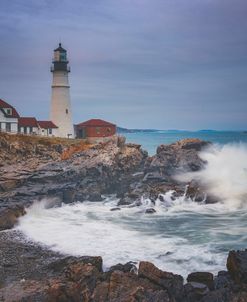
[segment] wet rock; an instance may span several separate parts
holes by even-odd
[[[103,262],[102,257],[98,256],[88,256],[76,257],[70,256],[60,259],[59,259],[53,262],[49,265],[49,269],[50,269],[56,272],[62,272],[67,266],[77,264],[81,265],[88,264],[92,265],[92,266],[96,267],[99,272],[102,272],[102,266]]]
[[[186,193],[186,197],[196,202],[203,202],[207,204],[213,204],[217,202],[218,202],[217,198],[207,193],[205,188],[204,188],[198,183],[193,181],[187,186]]]
[[[63,202],[66,204],[73,203],[75,200],[75,196],[76,192],[74,188],[67,188],[63,190]]]
[[[16,223],[19,217],[23,216],[25,214],[25,210],[23,206],[21,205],[16,205],[16,206],[4,209],[1,209],[0,207],[0,230],[11,229]]]
[[[144,288],[138,287],[132,294],[134,301],[138,301],[157,302],[172,302],[175,300],[172,298],[170,298],[166,290],[157,290],[155,291],[151,290],[147,290]]]
[[[120,206],[126,205],[130,205],[134,203],[136,201],[128,196],[123,196],[125,197],[122,197],[119,201],[117,205]]]
[[[186,284],[185,284],[184,288],[185,294],[186,297],[188,302],[196,302],[201,301],[201,299],[205,296],[206,296],[209,291],[208,287],[204,284],[195,282],[190,282]]]
[[[95,288],[92,295],[92,301],[98,302],[109,301],[108,297],[109,289],[109,282],[107,281],[103,281],[99,283],[98,283]]]
[[[149,208],[145,210],[146,215],[147,214],[151,214],[156,212],[157,211],[153,208]]]
[[[114,207],[116,208],[111,208],[110,211],[120,211],[122,209],[118,207]]]
[[[245,290],[246,291],[242,291],[235,293],[232,294],[229,300],[229,302],[246,302],[247,300],[247,291]]]
[[[170,299],[168,294],[165,290],[146,279],[142,278],[138,278],[138,276],[132,273],[124,273],[120,271],[114,271],[111,275],[109,282],[108,301],[120,302],[139,301],[150,301],[148,302],[155,301],[171,302],[174,301]]]
[[[22,182],[21,179],[16,178],[14,179],[10,179],[4,180],[0,182],[0,193],[1,191],[4,192],[9,191],[15,189],[13,188],[17,188]]]
[[[225,271],[219,271],[217,275],[214,280],[215,285],[215,289],[219,289],[223,288],[232,287],[233,283],[233,280],[232,280],[230,275],[229,272]]]
[[[247,250],[243,250],[245,251],[230,251],[228,255],[227,262],[227,268],[232,278],[236,283],[243,284],[247,284]]]
[[[130,272],[137,273],[137,268],[133,262],[127,262],[126,264],[122,264],[120,263],[111,267],[110,266],[109,272],[118,271],[126,272]]]
[[[201,298],[200,302],[233,302],[232,298],[233,298],[232,294],[228,288],[225,288],[221,289],[213,291],[209,291],[206,295]],[[197,302],[197,300],[194,301]]]
[[[24,280],[21,282],[14,282],[6,287],[2,291],[0,288],[0,301],[10,302],[29,301],[37,301],[41,302],[50,301],[46,292],[48,288],[48,284],[44,281],[30,280]]]
[[[143,179],[143,182],[147,182],[151,181],[152,183],[152,181],[157,182],[165,182],[166,180],[167,179],[158,172],[150,172],[146,174]]]
[[[153,156],[151,161],[148,166],[146,172],[156,172],[160,173],[164,177],[168,177],[173,175],[179,172],[197,171],[201,169],[206,163],[199,157],[198,152],[210,144],[198,139],[185,139],[169,145],[162,145],[157,148],[157,152],[155,156]]]
[[[100,193],[93,193],[89,195],[88,200],[94,202],[99,202],[103,200],[104,200],[101,195]]]
[[[138,275],[139,277],[146,278],[152,282],[160,286],[168,291],[168,293],[178,299],[180,299],[183,295],[183,280],[182,276],[163,271],[154,266],[152,263],[148,262],[141,261],[139,265]]]
[[[205,284],[210,290],[213,290],[214,288],[214,277],[212,273],[206,272],[192,272],[194,273],[190,273],[187,278],[187,282],[193,282]]]

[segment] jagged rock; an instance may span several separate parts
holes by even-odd
[[[74,188],[67,188],[63,190],[63,201],[65,204],[69,203],[73,203],[75,200],[75,193],[76,193]]]
[[[0,232],[0,253],[1,257],[0,268],[0,301],[30,301],[49,302],[64,301],[125,302],[135,301],[162,302],[245,302],[247,297],[246,286],[227,282],[221,284],[218,289],[209,291],[208,287],[204,284],[195,282],[189,282],[183,286],[183,281],[181,276],[176,275],[162,271],[157,268],[152,264],[147,262],[141,262],[138,274],[135,271],[134,263],[118,264],[110,268],[106,273],[102,271],[102,257],[65,257],[56,253],[46,250],[39,246],[22,241],[18,241],[12,232]],[[227,272],[222,272],[218,275],[227,275]]]
[[[233,281],[230,276],[229,272],[225,271],[219,271],[217,275],[214,280],[215,285],[215,289],[220,289],[230,287],[228,288],[232,287]]]
[[[0,209],[0,230],[10,229],[16,224],[17,220],[19,217],[24,215],[25,214],[25,210],[23,206],[21,205],[16,205],[16,206],[4,209]]]
[[[167,290],[170,294],[180,300],[183,295],[183,280],[182,276],[173,274],[173,273],[163,271],[154,266],[153,264],[149,262],[141,261],[139,265],[138,276],[144,278],[145,278]]]
[[[98,256],[88,256],[76,257],[70,256],[60,259],[59,259],[53,262],[48,266],[49,268],[50,269],[56,272],[62,272],[68,265],[72,265],[77,264],[81,265],[89,264],[95,267],[96,267],[99,272],[102,272],[102,264],[103,262],[102,257]]]
[[[0,193],[2,200],[1,205],[8,204],[9,197],[20,205],[25,206],[48,195],[51,198],[57,197],[61,202],[68,203],[87,200],[94,201],[102,201],[102,194],[118,193],[119,191],[126,192],[130,185],[135,173],[141,170],[146,157],[146,153],[142,151],[139,145],[127,144],[123,147],[124,139],[113,138],[103,144],[96,145],[88,149],[75,154],[65,160],[49,161],[40,163],[38,158],[35,165],[31,168],[29,161],[22,164],[15,169],[5,168],[8,170],[5,179],[1,181],[1,172],[0,175],[0,186],[9,178],[13,179],[21,177],[21,187],[16,188],[16,182],[12,187],[14,188],[7,192]],[[44,146],[33,148],[32,154],[40,153],[40,157],[44,159],[46,152]],[[7,190],[2,187],[2,191]],[[25,164],[25,169],[22,165]],[[9,227],[13,226],[13,223]],[[121,148],[119,147],[120,142]]]
[[[145,210],[146,215],[147,214],[151,214],[156,212],[157,211],[153,208],[149,208]]]
[[[193,181],[188,184],[186,191],[186,197],[191,199],[196,202],[204,202],[207,204],[212,204],[217,202],[218,201],[217,198],[211,195],[210,195],[206,192],[206,188],[204,188],[198,183]]]
[[[166,181],[166,178],[160,174],[160,173],[156,171],[157,172],[150,172],[145,175],[143,179],[143,182],[155,181],[156,182],[162,182]]]
[[[111,208],[110,211],[118,211],[122,209],[118,207],[117,207],[113,208]]]
[[[21,281],[14,282],[6,287],[5,286],[4,291],[0,289],[0,301],[9,302],[30,301],[37,301],[42,302],[49,301],[49,299],[46,291],[48,290],[48,285],[45,281],[31,280],[23,280],[20,282]]]
[[[214,288],[214,277],[212,273],[206,272],[192,272],[194,273],[190,273],[187,278],[187,282],[191,282],[202,283],[206,285],[210,290],[213,290]]]
[[[206,295],[201,298],[200,302],[233,302],[232,298],[233,298],[232,294],[229,289],[230,288],[224,288],[222,289],[221,289],[213,291],[209,291]],[[193,300],[191,302],[196,302],[199,300]],[[189,302],[191,301],[187,301]],[[239,300],[238,302],[240,302]]]
[[[227,262],[227,268],[233,280],[237,283],[244,284],[242,283],[247,284],[247,249],[243,251],[230,251],[228,255]]]
[[[146,172],[159,172],[163,176],[168,177],[182,171],[198,171],[203,167],[205,163],[198,155],[198,151],[200,151],[204,148],[209,145],[209,143],[198,139],[185,139],[169,145],[162,145],[157,148],[157,153],[153,157],[146,170]]]
[[[92,193],[88,196],[88,200],[94,202],[98,202],[103,200],[103,199],[100,193]]]
[[[186,284],[185,284],[184,288],[185,294],[186,297],[188,302],[196,302],[201,301],[202,298],[208,294],[209,290],[206,284],[195,282],[190,282]]]
[[[148,280],[143,278],[138,278],[138,276],[132,273],[124,273],[120,271],[114,271],[111,275],[109,283],[109,287],[108,298],[109,299],[105,301],[119,302],[140,301],[155,301],[154,298],[156,295],[156,301],[170,302],[172,301],[166,291],[160,287],[154,284]],[[158,297],[160,294],[160,298]]]
[[[117,204],[118,206],[129,205],[133,204],[135,201],[135,199],[129,197],[129,196],[125,196],[121,198]]]
[[[116,270],[124,272],[132,272],[136,273],[137,272],[137,268],[133,262],[127,262],[126,264],[122,264],[120,263],[115,265],[111,267],[110,266],[109,272],[116,271]]]

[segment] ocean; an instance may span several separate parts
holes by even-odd
[[[247,248],[247,134],[239,132],[181,132],[163,131],[154,133],[134,133],[126,134],[127,141],[141,144],[152,156],[159,144],[175,142],[180,139],[191,137],[207,140],[215,143],[211,148],[201,153],[201,157],[208,162],[206,168],[200,172],[190,175],[185,174],[184,177],[198,179],[207,186],[209,193],[213,193],[218,199],[218,203],[214,204],[197,203],[192,200],[182,196],[174,200],[171,196],[172,192],[167,192],[163,197],[165,204],[157,200],[154,206],[149,199],[141,199],[141,207],[122,207],[120,211],[110,211],[111,207],[116,207],[118,200],[115,195],[105,196],[105,200],[101,202],[79,202],[50,209],[46,208],[47,199],[27,209],[27,214],[20,218],[19,225],[15,228],[22,232],[28,240],[32,240],[64,254],[80,256],[85,255],[102,256],[104,267],[106,271],[111,265],[132,261],[138,264],[142,260],[150,261],[163,270],[181,274],[185,277],[189,273],[193,271],[209,271],[215,273],[226,268],[225,266],[228,252],[233,249],[237,250]],[[152,207],[157,211],[153,214],[145,214],[145,210]]]
[[[133,143],[141,144],[143,148],[148,151],[149,155],[154,155],[158,146],[162,144],[168,144],[173,143],[179,140],[187,138],[197,138],[202,140],[211,141],[212,143],[221,144],[221,145],[231,143],[238,143],[243,142],[247,143],[247,132],[241,131],[210,131],[212,130],[206,131],[167,131],[163,130],[165,131],[147,132],[123,133],[122,135],[126,137],[127,141]]]

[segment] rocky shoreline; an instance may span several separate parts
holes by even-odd
[[[196,182],[184,183],[174,179],[174,175],[183,172],[190,172],[202,170],[205,165],[197,153],[211,144],[195,139],[188,139],[169,145],[162,145],[158,147],[156,155],[151,157],[136,144],[126,144],[124,137],[115,137],[103,144],[92,146],[70,146],[55,142],[47,146],[43,141],[23,143],[21,139],[9,140],[7,136],[0,134],[1,157],[0,182],[0,301],[139,301],[180,301],[189,302],[200,301],[205,302],[212,301],[247,301],[247,251],[230,251],[227,262],[227,271],[221,272],[216,276],[206,272],[191,273],[185,281],[181,276],[159,270],[152,263],[141,261],[138,269],[134,263],[117,264],[105,273],[102,268],[102,258],[88,256],[76,258],[55,253],[31,242],[26,242],[17,231],[11,230],[21,216],[25,214],[25,208],[36,202],[48,197],[50,201],[48,207],[59,206],[64,203],[82,202],[86,200],[94,202],[102,201],[104,194],[116,194],[119,199],[118,207],[127,206],[138,206],[142,197],[150,199],[154,203],[158,199],[165,204],[167,202],[159,195],[173,189],[174,198],[183,194],[187,185],[186,196],[197,202],[218,202],[214,196],[206,196],[204,188]],[[155,210],[151,207],[146,215],[152,214]]]
[[[247,288],[246,284],[247,268],[247,251],[230,252],[227,261],[228,271],[221,271],[215,276],[208,272],[196,272],[189,274],[185,281],[182,276],[168,272],[162,271],[149,262],[141,261],[138,269],[134,263],[117,264],[104,272],[102,267],[103,261],[101,257],[92,257],[88,256],[80,257],[65,256],[51,251],[34,243],[25,241],[21,234],[13,230],[0,233],[0,254],[1,258],[0,273],[0,301],[93,301],[97,302],[110,301],[142,301],[173,302],[177,301],[188,302],[200,301],[205,302],[216,302],[220,301],[243,302],[247,300]]]

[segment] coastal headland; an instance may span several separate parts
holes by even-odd
[[[132,262],[117,264],[104,271],[102,256],[92,257],[88,255],[81,257],[74,257],[58,253],[36,243],[26,241],[18,230],[13,229],[18,222],[18,218],[24,215],[28,207],[45,199],[47,208],[59,207],[63,204],[88,201],[95,202],[102,201],[105,195],[115,194],[119,200],[117,207],[110,209],[114,211],[121,211],[121,207],[139,207],[142,198],[148,198],[154,203],[158,200],[165,203],[162,193],[173,191],[173,198],[186,195],[195,202],[214,203],[218,201],[216,197],[205,194],[205,189],[196,181],[186,182],[177,180],[174,176],[182,172],[195,172],[205,168],[206,162],[197,154],[211,143],[196,139],[187,139],[168,145],[158,146],[155,156],[149,156],[147,152],[141,149],[141,145],[126,143],[124,137],[113,137],[107,142],[89,146],[85,141],[17,135],[0,133],[0,297],[1,301],[127,301],[208,302],[220,301],[231,302],[247,301],[247,251],[230,251],[228,257],[225,271],[218,272],[215,276],[210,272],[192,272],[185,280],[182,276],[161,270],[148,261],[141,261],[138,265]],[[156,210],[151,207],[146,210],[146,215],[152,215]]]

